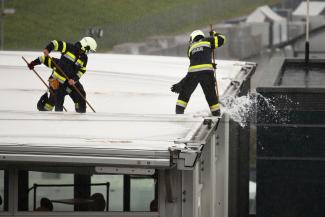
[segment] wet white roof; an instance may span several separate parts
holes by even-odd
[[[187,138],[192,132],[203,120],[202,116],[210,113],[201,88],[197,90],[191,99],[186,115],[174,115],[175,103],[178,96],[170,92],[170,86],[182,78],[186,73],[189,59],[176,57],[144,56],[101,54],[93,54],[89,56],[87,73],[80,79],[87,93],[87,98],[98,113],[93,113],[89,107],[86,114],[78,114],[74,112],[74,106],[71,100],[67,95],[65,106],[69,112],[39,112],[36,108],[36,104],[40,96],[45,92],[46,88],[38,79],[34,73],[27,68],[21,57],[22,55],[30,61],[42,54],[38,52],[8,52],[2,51],[0,55],[0,153],[6,150],[15,150],[17,155],[23,156],[27,150],[38,151],[37,153],[58,155],[64,153],[69,156],[75,153],[91,154],[98,157],[112,157],[115,152],[117,157],[127,154],[137,153],[133,158],[145,156],[153,159],[158,158],[166,160],[164,164],[169,162],[168,148],[174,145],[175,140]],[[225,91],[230,82],[240,71],[245,64],[244,62],[230,61],[218,61],[217,75],[221,94]],[[43,66],[34,67],[45,80],[50,76],[51,70]]]

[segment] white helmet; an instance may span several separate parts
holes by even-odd
[[[81,49],[86,52],[84,53],[89,53],[90,51],[92,52],[96,52],[97,44],[95,40],[91,37],[85,37],[80,40],[81,48]]]
[[[199,36],[205,37],[204,33],[200,30],[197,30],[193,31],[190,35],[190,42],[193,42],[196,37]]]

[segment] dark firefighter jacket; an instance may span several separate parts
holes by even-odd
[[[188,56],[190,60],[190,65],[188,71],[189,73],[208,70],[212,70],[213,72],[212,57],[212,49],[217,48],[221,46],[225,43],[226,37],[220,34],[215,34],[215,36],[211,37],[204,38],[196,42],[190,44],[189,48],[188,49]]]
[[[53,58],[50,58],[45,56],[41,56],[39,57],[35,60],[37,63],[38,64],[43,64],[48,67],[53,69],[53,70],[55,69],[55,65],[51,62],[53,61],[57,64],[59,63],[59,59],[55,58],[51,57]]]
[[[46,48],[49,52],[54,51],[52,50],[61,52],[61,57],[58,63],[58,66],[65,72],[69,79],[74,79],[72,80],[78,81],[81,77],[86,71],[86,67],[88,59],[87,55],[83,53],[80,54],[80,45],[79,43],[73,44],[62,41],[53,40],[53,41],[46,46]],[[53,77],[58,79],[60,83],[65,83],[66,79],[63,74],[61,74],[59,70],[54,70],[52,75]],[[42,61],[42,63],[44,63],[45,59]],[[52,68],[51,65],[47,65]]]

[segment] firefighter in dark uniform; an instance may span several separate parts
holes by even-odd
[[[42,63],[47,66],[53,69],[52,75],[49,80],[50,88],[54,91],[55,95],[51,94],[49,98],[46,92],[40,99],[37,106],[40,111],[51,111],[55,105],[55,111],[63,111],[64,96],[69,95],[75,103],[76,112],[82,113],[86,113],[86,102],[72,86],[73,84],[79,90],[84,98],[86,98],[86,94],[82,85],[79,80],[86,71],[86,67],[88,59],[87,54],[90,52],[95,52],[97,47],[96,41],[90,37],[84,37],[82,40],[74,44],[68,43],[61,41],[54,40],[46,46],[43,52],[44,56],[38,58],[27,65],[32,70],[36,64],[37,65]],[[52,50],[61,52],[61,59],[49,58],[49,54]],[[52,61],[53,61],[65,72],[69,79],[66,79],[60,71],[56,69]]]
[[[47,92],[42,95],[39,100],[37,104],[37,109],[40,111],[52,111],[56,103],[56,96],[55,91],[59,88],[60,84],[58,80],[51,75],[49,79],[48,78],[50,90],[49,93],[49,97]],[[29,63],[28,66],[31,69],[33,69],[35,65],[43,64],[48,67],[53,69],[54,71],[55,67],[52,62],[53,61],[57,64],[59,63],[59,59],[55,58],[51,58],[44,56],[42,56]],[[83,113],[85,112],[85,107],[83,106],[79,106],[81,100],[81,105],[83,100],[75,91],[70,91],[72,90],[67,88],[66,90],[68,95],[69,95],[75,104],[75,108],[76,112]],[[79,81],[76,85],[76,86],[85,97],[85,92],[83,87]]]
[[[175,92],[180,94],[176,103],[176,114],[183,114],[186,108],[192,94],[196,88],[199,83],[200,83],[213,116],[220,116],[220,106],[216,92],[215,88],[215,84],[216,80],[214,74],[214,69],[215,67],[212,62],[212,50],[221,46],[227,41],[225,36],[215,32],[211,32],[209,37],[205,37],[203,32],[200,30],[196,30],[191,33],[190,38],[190,44],[188,50],[188,56],[190,60],[190,64],[187,75],[178,83],[173,85],[170,91]]]

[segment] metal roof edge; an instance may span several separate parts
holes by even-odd
[[[219,123],[220,117],[215,117],[207,117],[202,120],[202,122],[192,135],[191,139],[187,141],[175,141],[176,146],[168,148],[171,153],[171,157],[173,164],[176,164],[179,170],[192,170],[196,164],[197,160],[200,158],[202,151],[208,140],[214,133]]]
[[[77,155],[79,156],[53,155],[49,155],[41,154],[43,155],[27,154],[10,154],[0,153],[0,162],[8,162],[6,163],[15,162],[15,163],[20,162],[28,163],[43,162],[57,164],[71,165],[86,166],[96,165],[107,166],[105,165],[113,166],[111,165],[118,166],[128,166],[132,165],[138,167],[143,167],[147,168],[149,167],[153,168],[162,167],[170,167],[170,158],[161,159],[163,158],[141,158],[109,157],[96,157],[96,158],[89,156],[83,156]]]
[[[240,90],[241,87],[247,79],[251,79],[250,78],[255,72],[257,65],[256,63],[252,62],[246,62],[244,66],[242,66],[242,68],[234,80],[233,78],[230,84],[225,91],[224,96],[233,96],[238,94]]]

